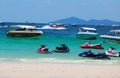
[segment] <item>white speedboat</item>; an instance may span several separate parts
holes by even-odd
[[[38,31],[36,27],[35,26],[23,25],[12,25],[11,27],[10,25],[10,29],[7,33],[7,36],[10,37],[27,37],[38,36],[44,33],[42,31]]]
[[[40,28],[41,29],[56,29],[52,26],[50,25],[46,25]]]
[[[97,39],[98,35],[98,33],[97,33],[95,28],[83,27],[82,27],[78,30],[80,31],[76,34],[77,38],[84,40],[88,40]]]
[[[101,38],[105,41],[113,41],[119,43],[120,43],[120,30],[110,30],[108,34],[100,35]]]
[[[55,24],[57,25],[46,25],[38,29],[50,29],[63,30],[67,28],[61,25]]]

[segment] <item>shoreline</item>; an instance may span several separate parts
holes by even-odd
[[[27,58],[23,59],[25,58],[13,59],[6,59],[2,58],[4,59],[0,59],[0,63],[39,63],[37,64],[42,63],[50,64],[48,63],[53,64],[82,64],[95,65],[120,65],[120,60],[103,60],[91,59],[87,59],[73,60],[67,60],[63,59],[65,60],[50,58],[46,58],[42,59],[44,58],[40,59],[25,59]]]
[[[1,66],[0,73],[0,78],[41,78],[39,77],[46,78],[115,78],[113,77],[118,78],[120,78],[120,73],[119,75],[120,70],[120,66],[118,65],[112,65],[96,64],[66,64],[50,63],[31,63],[15,62],[0,62],[0,68]]]

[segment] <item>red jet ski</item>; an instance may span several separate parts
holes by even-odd
[[[36,52],[41,53],[47,53],[49,51],[47,49],[43,50],[40,49],[40,48],[36,50],[38,51]]]
[[[40,48],[38,49],[37,50],[38,53],[47,54],[52,54],[52,52],[49,52],[48,49],[42,50]]]
[[[88,45],[84,44],[79,47],[83,48],[87,48],[98,49],[104,49],[100,44],[90,45]]]
[[[38,51],[36,52],[45,54],[49,54],[52,53],[47,50],[49,49],[44,46],[46,45],[41,45],[41,47],[36,50]]]

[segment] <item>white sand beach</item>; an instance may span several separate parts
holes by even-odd
[[[8,63],[4,62],[1,62],[0,65],[0,78],[120,78],[120,66],[118,65],[105,65],[97,64],[99,65],[79,64],[64,64],[48,63],[18,63],[14,62],[16,63],[6,62]]]

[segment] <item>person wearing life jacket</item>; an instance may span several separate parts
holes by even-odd
[[[84,43],[86,44],[82,44],[85,46],[91,46],[91,43],[89,42]]]
[[[69,48],[64,44],[60,44],[62,45],[60,47],[56,47],[57,50],[66,51],[64,52],[69,52]]]
[[[48,48],[45,47],[45,45],[41,45],[39,49],[38,48],[37,52],[46,53],[48,52]]]
[[[105,54],[111,56],[120,56],[120,54],[114,50],[116,49],[112,47],[109,48],[109,49],[105,51]]]

